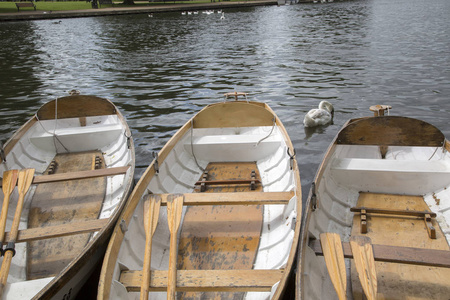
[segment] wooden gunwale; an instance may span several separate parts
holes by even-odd
[[[54,278],[33,297],[33,299],[51,299],[72,279],[73,275],[80,271],[96,252],[97,249],[104,247],[110,236],[110,232],[112,231],[117,220],[127,201],[125,201],[132,188],[133,180],[129,180],[123,188],[124,192],[121,200],[115,210],[112,216],[108,219],[99,221],[99,223],[106,222],[97,232],[97,234],[75,258]],[[108,104],[105,106],[114,107],[114,113],[118,118],[127,135],[130,139],[129,144],[132,164],[128,166],[130,174],[134,174],[135,166],[134,167],[135,158],[134,145],[131,132],[122,114],[111,101],[105,98],[101,98],[94,96],[82,96],[88,98],[92,101],[101,101]],[[37,122],[36,114],[20,128],[8,141],[5,145],[5,154],[9,153],[24,134],[28,130]],[[82,112],[88,108],[80,110]],[[68,98],[77,96],[69,96]]]
[[[112,283],[113,275],[113,270],[118,256],[121,244],[124,238],[124,233],[119,226],[122,221],[128,226],[134,211],[146,190],[152,178],[155,174],[154,162],[153,160],[144,173],[130,196],[129,200],[115,227],[108,246],[101,271],[98,289],[98,295],[97,299],[109,299],[110,295],[110,287]],[[284,126],[274,112],[267,104],[255,102],[239,101],[226,103],[232,103],[241,102],[261,107],[270,112],[283,136],[292,156],[292,163],[295,176],[296,188],[294,192],[297,197],[297,214],[294,237],[286,267],[287,272],[283,272],[283,276],[280,280],[279,287],[273,295],[273,299],[278,299],[282,296],[290,274],[293,272],[292,267],[294,264],[300,232],[302,209],[300,176],[299,174],[297,161],[295,157],[295,150]],[[183,125],[165,145],[158,154],[159,165],[165,160],[170,152],[180,140],[191,128],[191,122],[197,129],[195,120],[199,114],[216,105],[222,105],[222,103],[208,105],[200,111],[200,112]],[[239,124],[234,123],[232,127],[239,127]],[[221,124],[215,124],[219,128]]]

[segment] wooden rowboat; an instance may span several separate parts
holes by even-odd
[[[302,228],[297,277],[297,299],[362,299],[364,295],[368,299],[448,299],[450,292],[450,226],[450,144],[441,131],[429,124],[416,119],[396,116],[384,116],[385,106],[374,106],[375,117],[350,120],[345,124],[329,148],[315,178],[307,202]]]
[[[266,104],[255,102],[235,101],[209,105],[192,118],[170,139],[147,169],[131,194],[129,202],[114,231],[106,253],[100,277],[98,299],[146,299],[150,294],[150,299],[174,299],[175,295],[194,299],[227,298],[265,299],[269,297],[279,299],[284,292],[294,261],[300,226],[301,206],[301,191],[299,174],[292,144],[280,120]]]
[[[73,299],[103,256],[113,228],[132,188],[134,169],[134,148],[130,131],[122,115],[109,100],[93,96],[75,95],[56,99],[42,106],[33,117],[18,130],[4,146],[5,159],[0,165],[3,193],[0,197],[2,201],[2,220],[6,220],[6,235],[4,226],[1,231],[3,243],[8,243],[2,260],[1,279],[8,282],[2,287],[3,299]],[[15,247],[15,257],[11,255]]]

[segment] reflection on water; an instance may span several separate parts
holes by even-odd
[[[265,7],[225,10],[225,19],[221,20],[219,14],[182,15],[178,13],[154,14],[153,18],[143,15],[66,19],[57,24],[52,20],[0,23],[2,43],[0,50],[0,115],[0,138],[4,141],[43,103],[74,88],[84,93],[107,97],[116,103],[126,117],[135,137],[138,176],[152,159],[151,152],[160,149],[175,131],[204,105],[222,100],[222,93],[234,90],[250,92],[252,100],[266,101],[274,109],[283,121],[297,149],[305,195],[320,161],[329,143],[347,119],[369,115],[368,106],[376,104],[391,104],[394,108],[392,113],[421,118],[439,127],[450,137],[447,122],[449,112],[450,72],[449,54],[450,44],[449,0],[361,0],[318,4],[305,4],[277,7]],[[304,114],[324,99],[333,103],[336,110],[334,124],[314,130],[305,130],[302,124]]]

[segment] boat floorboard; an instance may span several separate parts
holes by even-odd
[[[214,206],[189,206],[186,211],[180,236],[178,256],[178,269],[193,270],[237,270],[252,269],[258,248],[263,220],[263,205],[216,205]],[[252,170],[256,171],[256,178],[261,179],[255,162],[209,163],[207,167],[208,175],[208,180],[227,180],[250,179]],[[202,293],[187,292],[177,295],[182,299],[242,299],[245,293],[206,292]],[[229,185],[225,184],[218,186],[207,186],[205,193],[246,192],[250,191],[250,184],[235,184]],[[255,191],[262,192],[262,186],[258,184]]]
[[[91,178],[39,184],[32,198],[28,218],[28,228],[37,228],[60,225],[97,219],[99,215],[105,195],[106,181],[105,177]],[[92,233],[80,234],[29,242],[27,246],[27,279],[30,280],[57,275],[86,245]],[[101,151],[91,151],[79,153],[57,154],[53,160],[57,162],[56,174],[90,170],[94,168],[93,161],[97,155],[102,161],[100,168],[104,168],[103,157]]]
[[[448,279],[450,275],[450,269],[446,268],[433,267],[383,262],[375,262],[377,275],[378,289],[377,299],[447,299],[450,294],[450,285]],[[367,234],[371,239],[373,244],[441,250],[449,250],[448,244],[437,222],[432,218],[432,224],[436,230],[436,239],[430,238],[423,218],[411,216],[401,216],[377,214],[367,214]],[[413,196],[367,193],[360,193],[357,206],[381,209],[388,209],[423,211],[430,211],[422,196]],[[352,259],[352,269],[351,273],[353,294],[354,299],[363,299],[363,291]],[[361,235],[360,213],[356,213],[353,220],[352,235]]]

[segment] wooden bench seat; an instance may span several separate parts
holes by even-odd
[[[272,288],[283,276],[285,270],[177,270],[177,277],[176,288],[177,292],[188,292],[190,291],[203,292],[217,291],[222,292],[270,292]],[[126,288],[128,292],[139,292],[142,279],[142,271],[138,270],[132,271],[122,271],[119,280]],[[158,270],[152,270],[149,291],[167,291],[168,275],[168,271]]]
[[[255,192],[215,193],[188,193],[184,194],[184,200],[183,204],[186,206],[217,205],[255,205],[278,204],[288,204],[291,198],[295,196],[295,194],[292,190],[288,192]],[[161,205],[167,205],[167,197],[171,194],[161,194]]]
[[[418,248],[390,246],[384,245],[372,244],[375,261],[396,263],[437,267],[450,268],[450,251],[446,250],[439,250]],[[313,240],[309,243],[309,247],[314,251],[316,255],[323,255],[322,246],[321,248],[320,240]],[[349,243],[343,241],[344,258],[354,258]]]
[[[52,226],[37,228],[24,229],[19,231],[16,243],[25,242],[54,238],[64,236],[71,235],[94,232],[101,230],[104,226],[108,223],[109,219],[99,219],[95,220],[91,220],[83,222],[69,223],[61,225]],[[9,231],[6,234],[5,240],[9,240]]]
[[[36,5],[32,2],[18,2],[20,3],[15,3],[16,6],[18,10],[19,11],[22,6],[22,8],[25,7],[33,7],[36,12]]]
[[[120,175],[125,174],[130,167],[128,166],[123,166],[121,167],[108,168],[93,170],[83,171],[63,173],[60,174],[44,175],[35,176],[32,183],[35,184],[47,183],[81,179],[100,177]],[[2,185],[1,180],[0,182],[0,188]]]

